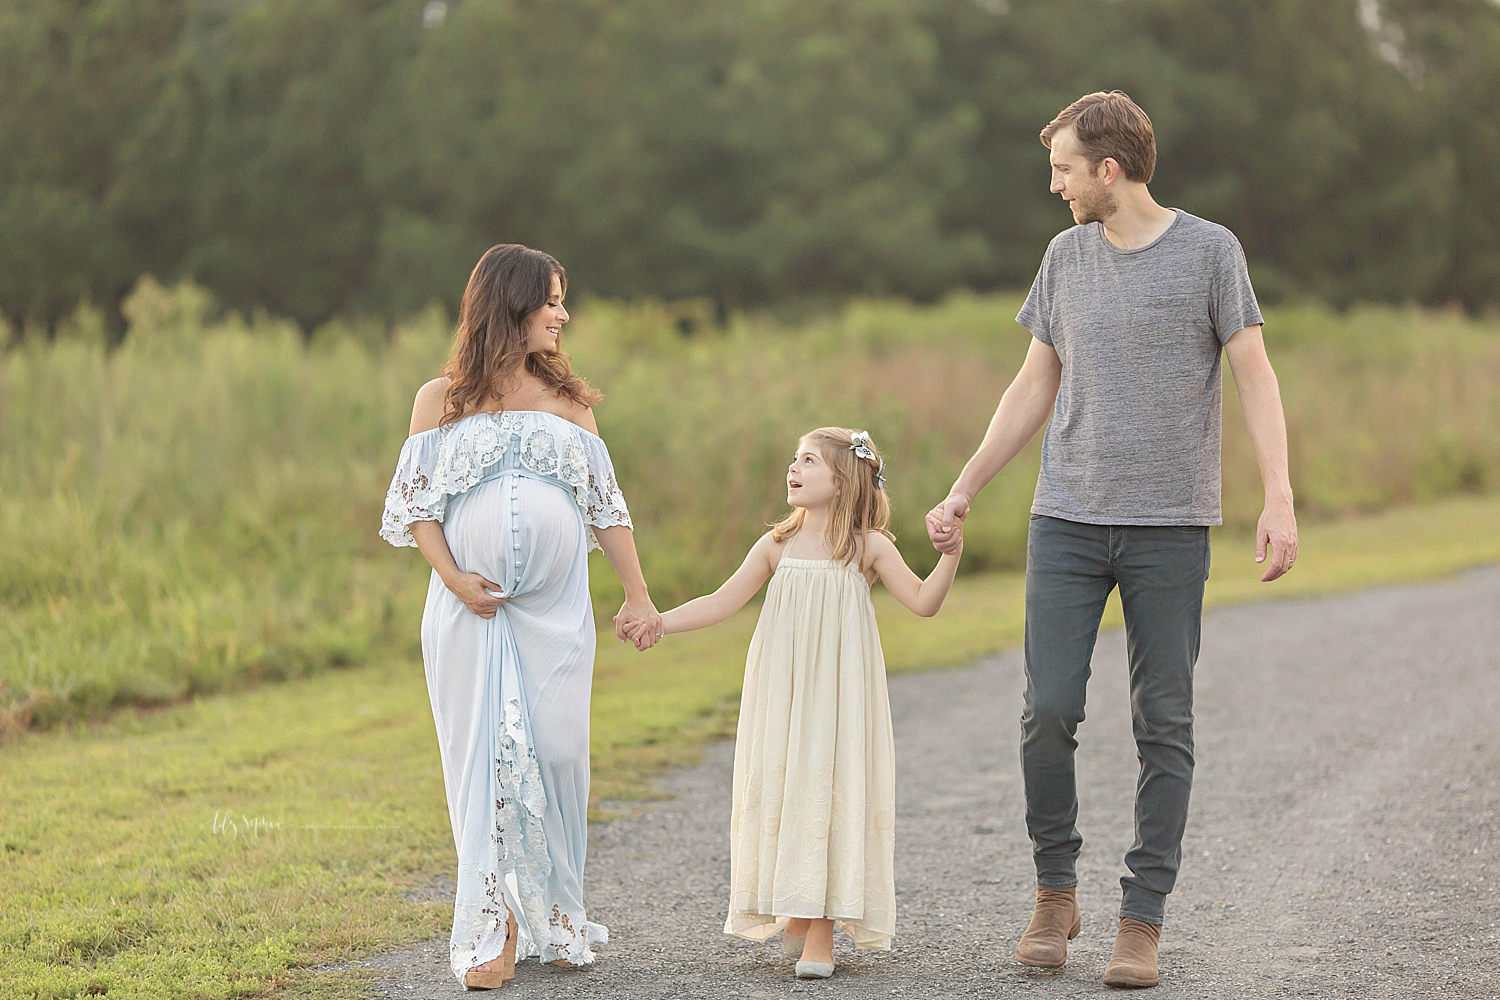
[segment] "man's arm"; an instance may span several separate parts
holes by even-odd
[[[981,444],[964,468],[946,499],[927,515],[927,527],[930,540],[941,553],[954,552],[961,544],[961,533],[955,529],[954,521],[962,521],[967,515],[971,501],[1031,439],[1052,413],[1060,384],[1062,368],[1060,359],[1052,346],[1033,338],[1023,366],[1002,397]]]
[[[1297,556],[1298,539],[1292,491],[1289,479],[1286,425],[1277,379],[1266,353],[1260,324],[1239,330],[1228,340],[1225,349],[1263,481],[1265,504],[1257,526],[1256,562],[1266,561],[1270,546],[1270,564],[1261,578],[1264,583],[1276,580],[1290,569]]]

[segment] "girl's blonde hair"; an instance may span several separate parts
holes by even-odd
[[[890,504],[880,480],[882,461],[873,443],[866,438],[862,442],[874,458],[862,458],[854,452],[854,430],[840,427],[822,427],[807,433],[801,440],[816,447],[833,472],[836,492],[825,530],[825,540],[835,560],[848,562],[858,557],[863,560],[864,554],[861,542],[866,532],[877,531],[894,540],[888,526],[890,519]],[[771,527],[772,539],[781,543],[796,534],[805,520],[806,508],[797,508]]]

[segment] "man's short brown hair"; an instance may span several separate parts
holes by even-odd
[[[1088,94],[1069,105],[1040,132],[1042,145],[1051,150],[1053,137],[1062,129],[1071,127],[1083,153],[1093,170],[1106,158],[1115,158],[1126,178],[1143,183],[1149,182],[1154,172],[1156,149],[1152,125],[1146,113],[1121,90]]]

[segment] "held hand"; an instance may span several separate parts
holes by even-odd
[[[926,524],[929,540],[940,553],[948,554],[958,551],[962,544],[962,525],[969,512],[970,506],[970,498],[962,493],[953,492],[940,504],[931,510],[926,517]]]
[[[637,649],[649,648],[656,640],[656,633],[662,632],[660,615],[648,597],[633,600],[628,597],[614,619],[617,637],[623,642],[632,637],[626,633],[628,628],[649,622],[649,643],[643,647],[637,642]]]
[[[638,651],[644,651],[652,647],[660,640],[656,632],[656,628],[647,618],[627,626],[626,632],[628,637]]]
[[[623,641],[638,642],[641,635],[654,629],[649,619],[627,620],[623,611],[614,618],[617,629],[617,636]]]
[[[445,583],[453,594],[460,599],[470,611],[482,618],[493,618],[502,604],[509,599],[501,595],[502,587],[477,573],[462,573]]]
[[[1290,570],[1298,555],[1298,533],[1293,507],[1289,501],[1268,503],[1259,519],[1257,530],[1257,540],[1255,562],[1266,562],[1270,548],[1270,564],[1261,578],[1262,582],[1269,582],[1277,579]]]

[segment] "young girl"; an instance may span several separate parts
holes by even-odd
[[[833,923],[838,922],[860,948],[889,949],[895,928],[893,744],[883,658],[868,587],[877,576],[904,606],[924,617],[936,614],[954,579],[960,552],[944,555],[925,582],[907,567],[888,533],[889,505],[883,487],[883,463],[866,433],[826,426],[803,436],[786,476],[791,513],[755,543],[742,565],[717,591],[667,612],[655,633],[647,621],[626,628],[640,649],[664,635],[719,623],[744,605],[768,578],[772,578],[748,654],[736,742],[731,829],[731,894],[724,931],[759,941],[785,929],[785,948],[800,978],[827,978],[833,974]]]

